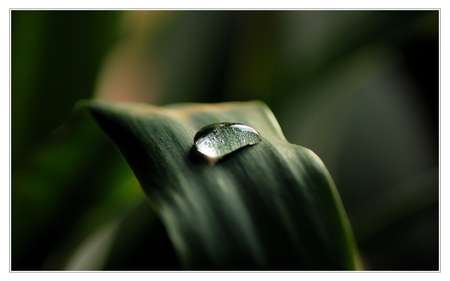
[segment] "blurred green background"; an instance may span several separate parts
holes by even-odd
[[[105,11],[36,11],[12,10],[11,15],[11,68],[12,72],[11,107],[11,270],[94,269],[134,270],[145,269],[180,269],[175,254],[160,221],[149,207],[132,173],[119,154],[78,101],[91,98],[119,101],[140,101],[160,105],[179,102],[211,102],[262,100],[272,109],[289,141],[312,149],[325,163],[335,181],[353,228],[365,268],[369,270],[439,270],[439,14],[438,10],[380,11]]]

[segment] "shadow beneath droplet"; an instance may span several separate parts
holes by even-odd
[[[190,165],[203,166],[210,166],[214,165],[217,161],[217,160],[210,158],[207,157],[202,154],[193,146],[189,151],[188,154],[187,159],[188,157],[188,162]]]

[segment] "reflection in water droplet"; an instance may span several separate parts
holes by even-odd
[[[258,143],[262,140],[258,132],[253,128],[245,124],[235,123],[223,122],[209,125],[204,127],[197,132],[194,138],[194,143],[197,150],[206,156],[213,159],[219,159],[228,154],[236,150],[249,145],[253,145]]]

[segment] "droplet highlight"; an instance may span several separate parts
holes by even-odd
[[[194,144],[196,149],[201,153],[211,159],[217,160],[239,149],[247,146],[256,144],[262,141],[261,137],[258,131],[248,125],[240,123],[223,122],[221,123],[215,123],[201,128],[196,134],[194,138]]]

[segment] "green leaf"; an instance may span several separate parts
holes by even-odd
[[[87,104],[96,120],[120,151],[138,179],[152,206],[165,226],[182,265],[185,269],[246,270],[254,269],[279,270],[338,270],[359,268],[359,258],[351,229],[334,183],[320,159],[308,149],[288,143],[270,109],[260,102],[209,104],[182,104],[159,107],[146,104],[132,103],[125,104],[92,101]],[[218,122],[239,122],[253,127],[261,134],[262,143],[240,149],[226,156],[213,165],[200,156],[193,147],[194,134],[203,126]]]

